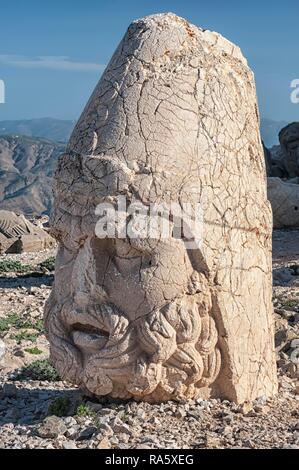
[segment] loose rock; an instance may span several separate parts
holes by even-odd
[[[58,417],[54,416],[49,416],[51,417],[47,417],[44,421],[39,427],[37,431],[39,436],[43,438],[55,438],[66,433],[67,429],[67,428],[62,419]]]

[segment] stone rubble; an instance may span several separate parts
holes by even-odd
[[[279,393],[272,399],[262,396],[252,403],[245,403],[240,406],[226,400],[210,399],[187,400],[183,403],[170,402],[154,405],[143,403],[106,400],[97,401],[83,396],[79,389],[61,381],[21,380],[14,378],[18,369],[23,365],[48,356],[48,343],[42,332],[35,343],[22,339],[19,345],[11,336],[15,335],[15,328],[0,333],[1,341],[5,342],[7,351],[0,363],[0,448],[19,449],[31,448],[68,449],[86,448],[97,449],[130,449],[260,448],[299,449],[299,384],[298,365],[292,353],[298,349],[299,331],[299,272],[293,267],[299,264],[299,231],[281,231],[274,231],[274,254],[273,261],[274,283],[273,293],[276,329],[276,348],[279,377]],[[1,295],[0,320],[13,311],[23,319],[41,319],[44,302],[48,295],[53,275],[24,278],[8,273],[1,276],[0,283]],[[90,416],[78,416],[73,410],[70,416],[60,417],[48,416],[50,403],[62,397],[68,397],[75,410],[78,403],[84,402],[91,412]],[[34,265],[53,255],[52,250],[35,254],[9,255],[22,262]],[[36,356],[24,350],[34,346],[43,349],[43,353]],[[288,270],[294,274],[283,280],[279,277],[280,270]]]

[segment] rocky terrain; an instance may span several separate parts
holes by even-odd
[[[265,148],[265,158],[267,166],[267,173],[268,177],[277,177],[290,182],[294,184],[298,184],[297,179],[299,175],[299,122],[292,122],[280,130],[278,137],[279,139],[280,145],[276,145],[269,149]]]
[[[7,255],[0,257],[0,284],[1,294],[0,317],[0,356],[5,344],[6,353],[0,363],[0,448],[61,448],[65,449],[86,448],[172,448],[283,448],[288,449],[299,448],[299,385],[298,381],[299,333],[299,230],[279,230],[274,232],[273,273],[274,277],[273,300],[275,310],[276,344],[279,385],[279,394],[268,401],[265,396],[241,406],[217,399],[190,401],[183,403],[170,402],[158,405],[130,402],[125,403],[103,399],[99,402],[85,396],[76,388],[60,380],[56,372],[48,362],[48,343],[43,332],[42,314],[44,303],[49,294],[53,279],[53,250],[33,254]]]
[[[0,140],[0,209],[19,211],[28,216],[48,213],[52,204],[52,176],[55,169],[58,157],[65,150],[65,144],[42,139],[23,136],[2,136]]]
[[[292,122],[280,130],[278,137],[280,144],[269,149],[264,146],[264,151],[267,173],[267,194],[272,207],[273,221],[274,228],[278,229],[299,227],[299,214],[298,210],[299,204],[299,122]]]

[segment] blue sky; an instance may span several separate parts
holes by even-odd
[[[299,13],[299,0],[274,1],[270,0],[237,1],[233,0],[145,0],[109,0],[105,1],[97,0],[14,0],[10,2],[1,0],[0,5],[1,22],[0,33],[0,79],[4,80],[6,87],[6,104],[0,104],[0,120],[44,117],[48,116],[64,119],[77,119],[108,61],[132,20],[142,16],[159,12],[171,11],[202,27],[217,31],[240,46],[255,73],[261,116],[277,120],[298,120],[299,106],[290,102],[290,82],[299,77],[298,21]]]

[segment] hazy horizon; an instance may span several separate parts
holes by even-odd
[[[64,119],[59,117],[53,116],[42,116],[33,118],[27,117],[24,118],[20,117],[8,119],[2,119],[0,116],[0,122],[5,122],[3,121],[12,122],[24,121],[43,120],[48,120],[46,119],[53,120],[71,122],[75,123],[79,120],[80,116],[79,114],[76,118],[72,118]],[[260,120],[263,121],[270,121],[274,123],[285,123],[298,122],[299,118],[292,121],[293,120],[285,120],[283,119],[279,120],[273,119],[266,116],[260,116]]]

